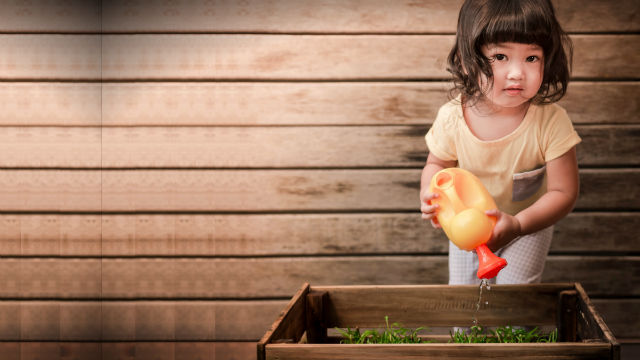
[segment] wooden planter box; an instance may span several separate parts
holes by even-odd
[[[409,344],[365,344],[361,345],[339,344],[339,336],[327,336],[327,329],[339,328],[378,328],[384,325],[384,316],[388,314],[390,322],[399,322],[403,327],[414,328],[422,326],[445,329],[455,326],[467,327],[471,324],[478,299],[479,286],[426,285],[422,286],[317,286],[303,285],[257,345],[258,359],[299,359],[303,360],[324,359],[414,359],[418,358],[445,359],[453,357],[458,360],[485,358],[512,359],[620,359],[620,346],[591,303],[580,283],[555,283],[526,285],[491,285],[491,291],[484,290],[482,304],[476,316],[482,326],[519,326],[558,327],[559,343],[503,344],[461,344],[447,343],[449,335],[424,336],[439,343]]]

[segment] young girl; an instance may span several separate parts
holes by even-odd
[[[448,71],[452,73],[458,97],[441,107],[433,124],[426,136],[429,155],[422,174],[420,194],[422,217],[431,220],[432,227],[440,227],[435,216],[439,208],[429,202],[436,196],[428,191],[432,176],[442,168],[457,167],[469,170],[479,178],[494,198],[499,208],[486,213],[498,220],[487,246],[498,255],[506,259],[509,264],[491,281],[499,284],[540,282],[552,236],[553,225],[571,211],[577,199],[579,184],[575,145],[581,141],[564,109],[554,103],[566,93],[572,50],[571,42],[558,23],[550,0],[466,0],[460,11],[455,44],[448,58]],[[479,284],[476,274],[478,264],[476,253],[460,250],[450,242],[449,255],[449,284]]]

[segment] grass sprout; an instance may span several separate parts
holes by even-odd
[[[558,333],[557,329],[546,335],[541,333],[537,327],[531,330],[527,330],[518,328],[514,328],[510,326],[499,327],[494,330],[490,330],[488,335],[482,326],[471,326],[469,333],[462,330],[458,330],[454,333],[450,333],[451,338],[450,342],[457,343],[550,343],[558,341]]]
[[[469,331],[458,330],[454,333],[450,332],[450,343],[554,343],[558,341],[558,331],[556,328],[548,334],[542,334],[538,327],[528,330],[517,327],[508,326],[500,327],[486,331],[482,326],[475,325],[470,327]],[[388,316],[385,316],[385,327],[380,331],[373,329],[362,331],[357,327],[353,329],[349,328],[343,329],[336,327],[335,329],[342,335],[341,344],[411,344],[432,342],[420,338],[418,333],[426,327],[419,327],[415,329],[404,328],[399,324],[394,322],[390,324]]]
[[[389,324],[388,316],[385,316],[385,328],[380,332],[374,329],[361,332],[359,328],[352,329],[348,328],[345,330],[339,328],[335,328],[342,336],[341,344],[403,344],[420,343],[425,342],[418,336],[418,332],[426,328],[420,327],[412,329],[402,327],[397,323]]]

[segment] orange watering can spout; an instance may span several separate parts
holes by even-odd
[[[502,268],[504,268],[507,264],[506,260],[495,255],[491,251],[485,244],[483,244],[476,247],[476,252],[479,259],[479,265],[477,273],[478,278],[485,279],[490,279],[496,276]]]
[[[457,168],[448,168],[440,171],[433,176],[430,186],[430,192],[439,194],[439,197],[432,199],[431,202],[439,205],[437,218],[445,233],[452,242],[461,249],[470,251],[475,249],[479,259],[478,277],[489,279],[495,277],[501,269],[507,265],[506,260],[498,257],[491,252],[485,244],[490,239],[496,219],[485,214],[484,211],[498,208],[494,200],[477,177],[468,171]]]

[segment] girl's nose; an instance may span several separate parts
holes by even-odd
[[[507,77],[510,80],[521,80],[523,76],[523,72],[521,66],[515,64],[510,67],[508,72]]]

